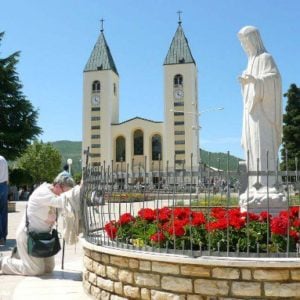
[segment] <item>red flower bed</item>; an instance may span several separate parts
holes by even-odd
[[[148,245],[160,247],[187,248],[199,249],[200,245],[204,250],[211,246],[211,250],[225,250],[229,247],[229,251],[251,251],[256,252],[259,246],[259,251],[263,252],[286,251],[287,247],[290,251],[295,251],[296,245],[299,241],[300,229],[299,207],[292,207],[287,211],[281,211],[278,216],[273,217],[265,211],[257,214],[241,212],[239,208],[230,209],[222,208],[214,208],[210,209],[208,214],[198,211],[193,211],[189,208],[173,208],[164,207],[160,209],[142,208],[135,217],[128,213],[121,215],[118,221],[112,221],[106,224],[104,229],[110,239],[125,242],[130,242],[134,244],[138,241],[137,245]]]

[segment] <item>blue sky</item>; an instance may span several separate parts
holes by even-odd
[[[203,149],[216,152],[227,152],[243,158],[243,153],[240,144],[242,117],[242,101],[239,84],[237,78],[246,67],[247,59],[237,38],[237,33],[244,25],[253,25],[259,28],[266,48],[274,57],[282,76],[283,92],[287,91],[291,83],[300,84],[300,1],[296,0],[206,0],[157,0],[153,1],[137,0],[54,0],[50,1],[32,0],[11,0],[1,2],[0,23],[0,31],[6,31],[0,50],[0,57],[4,57],[15,51],[21,50],[21,55],[18,70],[24,93],[39,112],[38,124],[42,127],[44,132],[40,137],[44,142],[62,140],[80,141],[82,136],[82,88],[83,70],[100,32],[100,19],[104,17],[104,32],[120,76],[120,122],[137,116],[163,122],[163,62],[177,27],[178,16],[177,11],[182,10],[182,25],[198,68],[199,94],[199,112],[219,107],[225,107],[222,111],[204,112],[200,118],[201,129],[200,136],[200,145]],[[283,108],[287,104],[284,97]]]

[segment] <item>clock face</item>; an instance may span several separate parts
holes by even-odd
[[[92,96],[92,104],[96,106],[99,106],[100,104],[100,96],[96,95]]]
[[[183,90],[179,89],[178,89],[174,91],[174,95],[176,99],[178,99],[183,98],[184,92],[183,94]]]

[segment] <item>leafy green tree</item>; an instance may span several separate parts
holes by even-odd
[[[20,82],[16,69],[16,65],[18,62],[20,52],[16,52],[5,58],[0,58],[0,151],[8,160],[12,160],[21,155],[33,139],[34,139],[42,132],[41,128],[37,126],[37,122],[38,114],[31,104],[22,93],[22,85]],[[0,44],[4,34],[4,32],[0,32]]]
[[[32,145],[28,146],[28,147],[24,153],[17,161],[17,166],[28,171],[32,178],[34,183],[40,183],[45,181],[52,182],[55,177],[61,170],[61,155],[57,149],[56,149],[49,143],[44,144],[42,141],[40,142],[35,141]]]
[[[281,152],[282,158],[282,169],[286,171],[286,152],[288,157],[287,161],[289,170],[295,170],[296,166],[295,162],[297,157],[298,163],[298,168],[299,170],[300,156],[300,88],[297,87],[296,84],[291,84],[290,88],[284,95],[287,99],[286,112],[283,116],[283,147]]]
[[[28,170],[18,168],[14,168],[16,169],[9,170],[9,181],[10,185],[15,185],[19,187],[22,186],[32,185],[34,183],[32,178]]]

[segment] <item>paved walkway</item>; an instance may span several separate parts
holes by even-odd
[[[0,274],[0,300],[54,300],[52,299],[58,300],[62,299],[67,300],[92,300],[83,290],[81,277],[83,252],[79,243],[75,247],[74,245],[70,246],[66,245],[64,267],[63,271],[61,268],[62,256],[62,250],[56,257],[56,266],[53,273],[42,276],[27,276],[5,275]],[[25,210],[26,202],[17,202],[15,213],[9,213],[8,218],[9,221],[7,243],[5,246],[0,246],[0,252],[5,255],[9,255],[11,250],[15,244],[15,235],[16,229],[19,224],[21,217]]]

